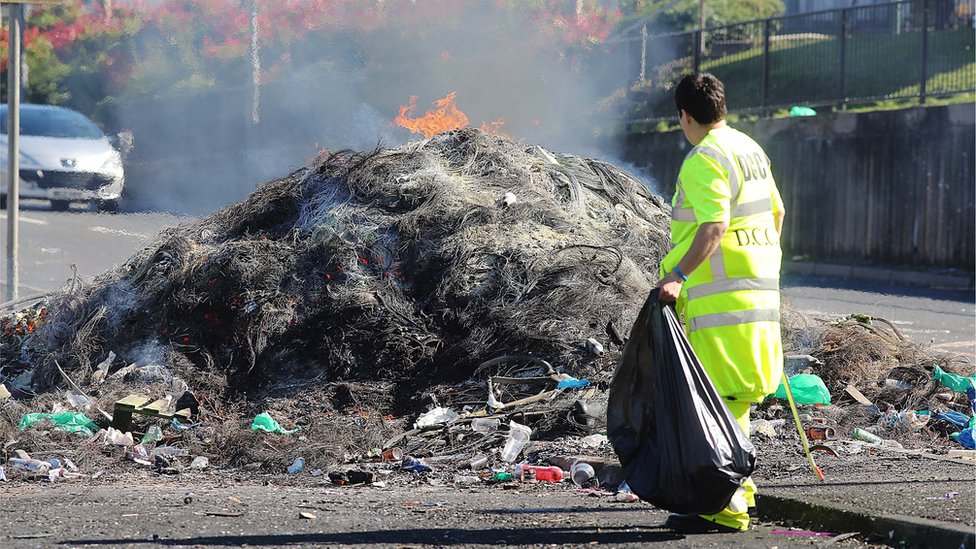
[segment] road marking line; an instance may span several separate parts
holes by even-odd
[[[45,220],[27,217],[20,215],[18,217],[19,221],[27,223],[35,224],[40,225],[47,225],[50,223]],[[7,217],[7,213],[3,213],[0,217],[4,219],[8,218]]]
[[[98,232],[108,234],[114,234],[116,235],[133,237],[143,239],[148,238],[148,235],[140,233],[133,232],[121,229],[116,229],[100,226],[94,226],[89,229],[94,232]]]

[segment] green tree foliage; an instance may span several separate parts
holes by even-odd
[[[100,8],[85,10],[80,2],[47,7],[36,7],[30,10],[25,26],[23,47],[27,66],[25,74],[25,100],[37,103],[73,106],[91,112],[98,102],[119,92],[128,77],[130,65],[127,54],[135,34],[141,26],[141,21],[131,9],[123,8],[106,11]],[[8,31],[5,27],[0,37],[0,50],[3,54],[2,79],[4,87],[6,82]]]
[[[153,2],[115,3],[73,0],[64,5],[32,7],[25,28],[24,50],[30,72],[26,97],[33,102],[68,105],[95,115],[99,105],[117,98],[156,95],[246,86],[251,78],[251,30],[250,3],[242,0],[157,0]],[[262,0],[259,4],[258,36],[261,52],[260,82],[267,83],[305,68],[337,62],[338,48],[356,48],[350,58],[382,65],[398,53],[386,51],[367,57],[365,44],[388,42],[391,35],[420,44],[440,31],[468,24],[471,13],[481,13],[480,23],[490,22],[500,32],[519,26],[528,26],[536,47],[560,50],[571,47],[587,48],[604,41],[619,19],[620,13],[605,8],[600,0],[497,0],[483,5],[466,0],[315,0],[276,2]],[[5,28],[0,34],[0,53],[6,53],[7,37]],[[492,29],[479,28],[475,32],[491,33]],[[6,60],[0,70],[6,72]]]
[[[61,104],[68,101],[69,95],[61,84],[71,71],[71,67],[57,58],[53,45],[45,39],[41,38],[32,42],[26,49],[26,61],[28,69],[25,73],[25,80],[28,85],[25,90],[24,101],[35,103]]]

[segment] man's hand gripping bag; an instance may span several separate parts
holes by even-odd
[[[736,490],[754,470],[756,456],[754,448],[717,392],[692,349],[672,308],[658,303],[658,290],[653,290],[647,299],[633,327],[611,384],[608,408],[608,437],[625,470],[627,482],[634,493],[643,500],[676,513],[714,514],[727,506]]]

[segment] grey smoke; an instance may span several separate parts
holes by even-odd
[[[458,108],[467,115],[473,127],[504,117],[503,131],[515,139],[567,153],[596,150],[604,157],[622,157],[615,143],[593,134],[594,123],[606,123],[619,115],[612,109],[597,110],[596,104],[637,77],[619,53],[603,55],[602,45],[589,52],[577,46],[543,47],[531,20],[512,21],[499,25],[499,14],[489,2],[470,2],[455,21],[431,21],[421,40],[411,34],[372,31],[363,37],[329,40],[328,51],[319,51],[322,42],[306,51],[292,51],[292,58],[309,61],[261,88],[261,124],[251,126],[248,81],[234,88],[193,94],[174,94],[149,100],[124,102],[114,113],[112,124],[135,131],[135,143],[129,169],[129,207],[201,214],[240,200],[262,182],[305,166],[322,149],[368,150],[421,138],[389,123],[412,94],[418,96],[416,116],[422,114],[435,101],[456,90]],[[262,59],[263,68],[275,63],[272,59]]]

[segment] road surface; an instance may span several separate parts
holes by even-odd
[[[942,290],[896,284],[791,275],[784,277],[782,293],[785,299],[797,309],[815,318],[835,320],[854,313],[865,314],[889,320],[907,337],[916,343],[928,345],[934,351],[963,355],[976,364],[976,309],[973,291]]]

